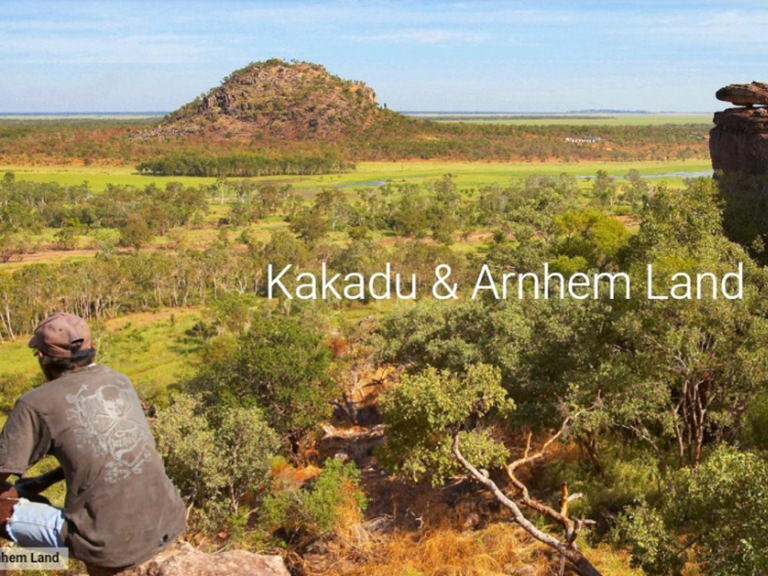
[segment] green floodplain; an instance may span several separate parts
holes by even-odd
[[[598,171],[604,171],[619,184],[624,183],[629,172],[636,169],[651,186],[682,187],[686,179],[710,175],[711,167],[709,160],[686,160],[622,162],[529,162],[523,163],[431,161],[358,162],[354,170],[342,174],[302,176],[268,176],[249,179],[258,182],[289,184],[307,201],[323,190],[334,189],[352,197],[361,188],[375,189],[388,182],[395,184],[432,182],[450,173],[459,189],[470,191],[493,185],[503,186],[537,175],[557,176],[563,174],[576,177],[585,204],[589,201],[592,181]],[[184,332],[193,326],[202,311],[192,309],[135,313],[99,324],[103,332],[102,359],[130,376],[141,391],[150,394],[154,385],[168,386],[189,372],[197,350],[184,348]],[[110,185],[141,188],[153,184],[161,188],[172,182],[194,187],[216,184],[216,177],[198,177],[141,175],[131,166],[28,166],[9,165],[0,167],[0,173],[14,172],[16,179],[40,183],[55,182],[65,187],[86,184],[95,193],[101,193]],[[24,350],[27,342],[20,340],[0,342],[0,352],[4,353],[4,371],[34,376],[38,369],[35,360]],[[46,262],[87,258],[93,255],[93,250],[45,251],[43,255],[24,255],[20,260],[0,264],[0,270],[14,270],[28,262]],[[226,213],[220,203],[212,199],[206,227],[184,231],[185,236],[194,242],[210,242],[216,238],[215,219]],[[287,229],[285,222],[267,219],[253,229],[256,237],[266,240],[274,230]],[[472,245],[458,241],[452,248],[459,252],[473,250]],[[344,312],[350,317],[371,312],[372,305],[363,310]],[[44,243],[53,239],[52,231],[43,231],[40,237]],[[89,241],[81,239],[81,247],[86,248]],[[159,244],[168,239],[160,237],[154,240]],[[229,236],[236,237],[238,231],[232,231]]]
[[[339,174],[303,176],[271,176],[252,178],[256,182],[290,183],[295,189],[307,192],[317,191],[325,187],[343,187],[351,189],[378,186],[388,181],[421,182],[448,174],[455,176],[458,187],[469,188],[505,183],[514,179],[523,179],[533,175],[552,175],[567,174],[587,181],[602,169],[613,177],[621,180],[633,169],[654,182],[678,186],[685,178],[711,175],[711,161],[701,159],[689,160],[608,162],[470,162],[415,160],[387,162],[358,162],[354,170]],[[21,179],[37,182],[57,182],[63,186],[73,186],[86,182],[94,192],[102,192],[108,184],[137,186],[142,187],[152,183],[163,186],[170,181],[192,186],[215,183],[216,177],[162,176],[139,174],[133,166],[104,167],[100,166],[0,166],[0,172],[13,172]]]

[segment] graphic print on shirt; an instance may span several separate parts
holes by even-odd
[[[105,480],[109,483],[114,483],[133,474],[141,472],[143,464],[151,458],[152,439],[143,423],[143,415],[137,412],[137,405],[131,398],[130,392],[113,385],[100,386],[95,392],[89,393],[88,386],[84,384],[76,394],[66,394],[66,401],[73,406],[67,410],[67,420],[76,424],[74,432],[76,445],[79,450],[92,453],[96,458],[106,458],[105,471]]]

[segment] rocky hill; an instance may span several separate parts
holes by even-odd
[[[220,137],[235,140],[271,139],[292,140],[316,139],[333,140],[356,134],[381,124],[394,113],[378,106],[374,91],[361,82],[345,80],[331,74],[321,65],[296,61],[286,62],[277,58],[266,61],[253,63],[229,75],[221,84],[165,117],[161,124],[144,135],[171,137],[193,135]]]

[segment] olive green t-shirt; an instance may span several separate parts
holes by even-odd
[[[137,396],[127,377],[102,365],[92,365],[87,368],[66,374],[26,393],[15,404],[0,435],[0,473],[22,474],[47,453],[56,457],[63,469],[67,485],[65,506],[66,528],[65,540],[72,556],[92,565],[104,567],[121,567],[134,565],[149,559],[182,533],[185,523],[185,507],[177,491],[168,478]]]

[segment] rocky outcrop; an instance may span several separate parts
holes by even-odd
[[[206,554],[194,548],[189,543],[177,543],[142,565],[118,572],[91,568],[88,572],[90,576],[280,576],[290,576],[282,558],[275,555],[262,555],[240,550],[211,554]]]
[[[716,98],[720,100],[729,102],[738,106],[744,106],[751,107],[755,105],[768,105],[768,84],[753,81],[751,84],[732,84],[722,88],[716,92]]]
[[[710,153],[714,170],[729,173],[736,172],[755,175],[768,173],[768,108],[759,105],[768,103],[768,85],[754,82],[748,85],[730,85],[719,90],[716,94],[719,99],[729,101],[746,107],[730,108],[714,114],[715,127],[710,131]]]
[[[328,140],[353,134],[384,121],[391,113],[377,104],[374,91],[361,82],[345,80],[331,74],[321,65],[304,62],[288,62],[278,59],[254,63],[232,73],[217,87],[168,115],[158,127],[146,132],[143,136],[172,137],[190,135],[221,137],[229,140],[276,139],[289,140],[313,138]]]

